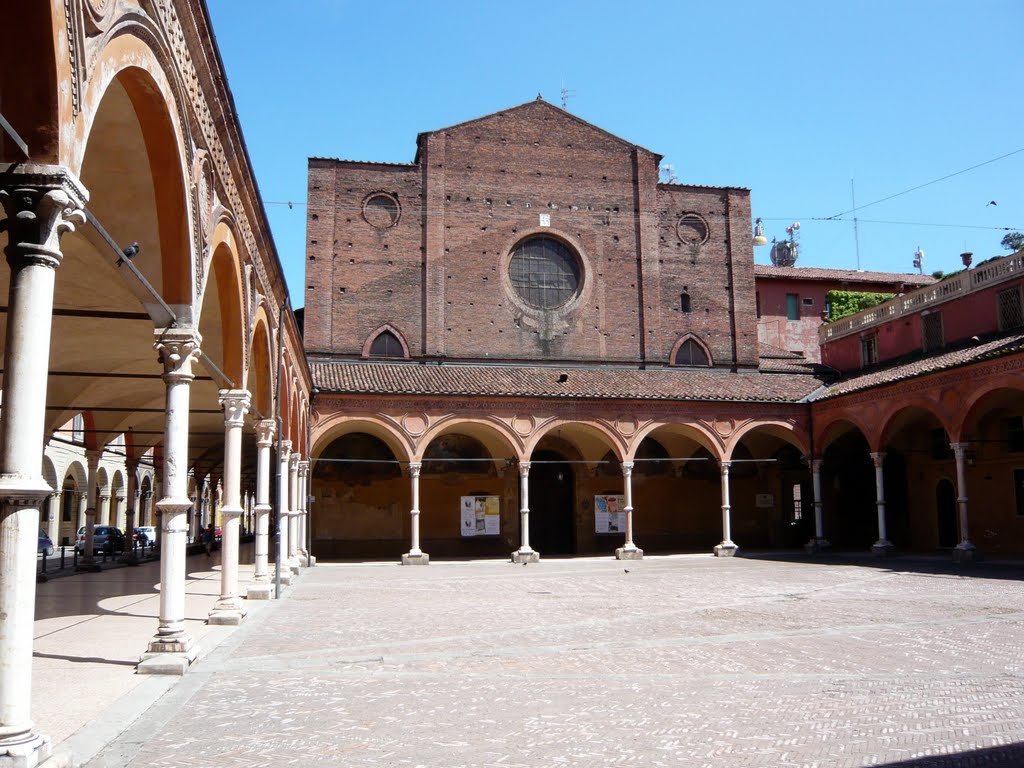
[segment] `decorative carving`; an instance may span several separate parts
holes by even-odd
[[[413,436],[419,437],[424,433],[429,424],[429,420],[426,414],[420,413],[414,414],[407,414],[402,417],[401,422],[402,426],[407,433]]]
[[[251,395],[247,390],[228,390],[224,389],[219,391],[219,403],[224,409],[226,426],[239,427],[244,426],[244,419],[249,410]]]
[[[84,188],[65,168],[54,166],[20,166],[25,170],[3,178],[8,185],[0,189],[0,200],[5,216],[0,222],[0,231],[8,231],[8,244],[5,250],[9,263],[13,269],[30,262],[56,268],[62,260],[59,241],[62,234],[75,230],[75,225],[85,223],[84,205],[89,196]]]
[[[264,419],[256,423],[257,443],[258,447],[268,447],[272,445],[276,430],[276,423],[274,419]]]
[[[198,331],[193,329],[167,329],[157,331],[154,345],[159,355],[160,362],[164,365],[163,380],[169,384],[178,381],[191,381],[194,377],[192,370],[192,364],[198,359],[200,352],[201,337]]]

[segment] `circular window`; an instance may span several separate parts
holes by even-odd
[[[565,305],[579,293],[581,275],[580,264],[574,252],[562,242],[551,237],[537,236],[522,241],[513,251],[509,266],[509,275],[513,289],[524,302],[531,306],[542,309],[554,309]]]
[[[364,201],[362,214],[365,221],[375,228],[380,229],[385,229],[395,226],[398,222],[401,210],[397,199],[392,195],[385,193],[374,193]]]
[[[677,235],[680,241],[686,244],[693,245],[699,245],[704,243],[708,240],[709,234],[709,229],[707,223],[701,216],[691,213],[682,215],[677,224]]]

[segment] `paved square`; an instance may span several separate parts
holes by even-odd
[[[548,560],[526,566],[498,562],[436,563],[424,568],[374,564],[321,565],[303,574],[284,599],[249,621],[89,765],[148,766],[394,766],[535,768],[539,766],[903,766],[1024,765],[1024,568],[979,566],[958,571],[954,566],[895,560],[875,565],[685,556],[621,563],[605,559]]]

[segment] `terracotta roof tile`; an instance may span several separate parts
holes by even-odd
[[[967,347],[963,347],[927,357],[886,366],[842,379],[836,382],[814,399],[822,400],[869,388],[887,384],[1015,353],[1024,352],[1024,333],[1017,333]]]
[[[811,280],[824,280],[845,283],[881,283],[894,284],[899,283],[911,286],[929,285],[937,281],[929,275],[910,273],[875,272],[807,267],[785,267],[755,264],[754,269],[755,278],[760,277],[789,278]]]
[[[533,397],[568,399],[622,399],[700,401],[797,402],[817,390],[823,383],[804,366],[788,374],[734,373],[724,371],[685,369],[656,369],[640,370],[630,368],[439,364],[410,362],[310,361],[314,383],[321,391],[361,394]],[[559,382],[560,375],[567,375],[565,382]]]

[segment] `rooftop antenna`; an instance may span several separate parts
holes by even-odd
[[[854,216],[853,220],[854,226],[854,230],[856,257],[856,266],[857,272],[861,270],[860,262],[859,245],[858,220],[856,212],[857,208],[855,200],[855,195],[854,180],[851,176],[851,197],[852,209]]]
[[[567,105],[569,98],[575,96],[576,92],[575,90],[566,88],[563,80],[562,85],[560,90],[561,98],[561,105],[562,109],[567,111]]]
[[[914,254],[913,266],[918,269],[920,274],[923,274],[923,262],[925,254],[923,250],[919,246]]]

